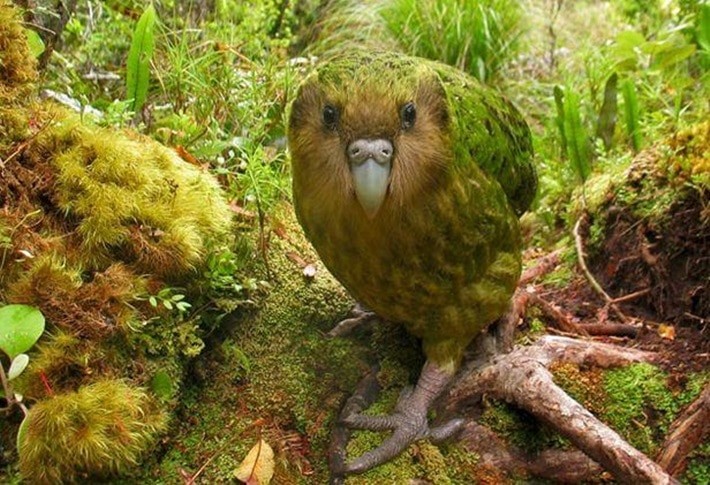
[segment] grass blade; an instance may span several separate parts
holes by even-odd
[[[132,110],[136,112],[140,111],[146,99],[149,85],[150,69],[150,61],[152,57],[154,48],[154,27],[156,19],[156,13],[152,3],[143,13],[136,24],[127,60],[126,94],[126,98],[132,101]]]
[[[624,104],[624,108],[626,128],[628,134],[631,140],[634,151],[637,152],[640,150],[642,142],[640,128],[639,124],[640,112],[639,104],[635,86],[632,80],[627,78],[623,82],[621,88]]]
[[[618,80],[618,76],[615,71],[608,79],[605,85],[603,103],[600,110],[597,125],[596,136],[602,139],[606,150],[611,148],[616,125],[618,109],[618,91],[617,86]]]
[[[567,152],[567,140],[564,125],[565,116],[564,105],[564,93],[560,87],[556,85],[553,90],[554,98],[556,107],[557,115],[555,119],[555,123],[559,131],[561,143],[561,152],[562,156],[565,156]]]
[[[564,97],[564,129],[567,142],[567,152],[573,168],[580,179],[583,183],[587,179],[591,172],[589,139],[583,125],[579,109],[580,102],[577,94],[573,91],[567,90]]]

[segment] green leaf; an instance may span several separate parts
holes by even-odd
[[[640,150],[642,142],[639,121],[640,115],[640,111],[638,99],[635,86],[632,80],[627,78],[623,82],[621,86],[621,90],[624,102],[624,107],[626,130],[631,139],[633,148],[636,153]]]
[[[600,110],[597,125],[597,130],[596,135],[603,140],[606,151],[611,148],[616,125],[618,106],[618,100],[617,102],[618,92],[617,86],[618,76],[615,71],[608,79],[605,85],[604,96],[604,100]]]
[[[7,376],[8,380],[12,380],[21,374],[27,366],[29,362],[29,357],[27,354],[21,353],[14,358],[11,363]]]
[[[163,300],[162,302],[164,307],[169,310],[172,310],[173,308],[173,307],[172,303],[168,300]]]
[[[4,351],[13,360],[17,355],[27,351],[35,344],[44,331],[45,325],[45,319],[41,312],[35,307],[26,305],[8,305],[0,309],[0,350]]]
[[[696,50],[696,46],[692,44],[686,44],[684,45],[674,46],[673,48],[662,51],[654,56],[652,66],[659,69],[665,69],[686,59],[694,54]]]
[[[143,13],[136,24],[128,56],[127,63],[126,98],[133,100],[132,109],[136,112],[140,111],[146,99],[149,85],[150,67],[150,61],[152,57],[154,49],[154,27],[156,19],[156,13],[152,3]]]
[[[697,21],[698,23],[696,30],[696,37],[698,43],[705,52],[710,51],[710,2],[701,6]]]
[[[19,427],[16,439],[16,445],[19,454],[21,448],[21,444],[25,439],[28,430],[29,422],[29,414],[24,417],[24,418]]]
[[[42,39],[39,34],[35,31],[31,29],[25,29],[27,40],[28,45],[31,53],[35,58],[39,57],[45,50],[45,45]]]
[[[565,94],[564,103],[564,129],[568,147],[568,155],[574,170],[577,174],[581,181],[585,181],[591,173],[591,155],[589,143],[589,138],[582,122],[579,107],[580,103],[578,95],[573,91],[568,89]]]
[[[164,401],[168,400],[172,397],[173,393],[173,384],[172,380],[166,371],[160,369],[153,377],[151,381],[151,388],[158,398]]]
[[[566,156],[567,150],[567,141],[564,126],[565,113],[564,112],[564,94],[561,88],[556,85],[553,90],[554,98],[557,111],[557,117],[555,118],[555,122],[559,132],[561,140],[562,154]]]

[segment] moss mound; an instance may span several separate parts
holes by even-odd
[[[263,286],[258,295],[259,307],[234,313],[230,334],[200,359],[191,378],[195,384],[184,397],[179,413],[181,424],[168,442],[165,454],[132,479],[141,483],[165,483],[179,475],[181,469],[194,473],[205,463],[205,457],[214,457],[199,476],[206,483],[223,483],[232,480],[233,471],[261,436],[275,449],[276,467],[273,483],[327,483],[329,479],[327,464],[329,442],[337,412],[376,359],[380,361],[379,381],[383,391],[372,412],[390,412],[403,385],[414,382],[422,364],[422,357],[416,343],[398,327],[388,324],[360,330],[345,338],[328,339],[325,334],[351,307],[352,301],[320,263],[300,231],[291,207],[286,205],[273,214],[267,228],[268,272],[262,258],[254,259],[248,270],[250,274],[270,279],[273,284]],[[456,446],[439,448],[422,442],[392,461],[361,476],[349,477],[345,483],[402,483],[419,478],[439,483],[471,483],[476,458]],[[348,449],[351,456],[380,444],[381,436],[368,432],[357,432]],[[305,276],[302,265],[313,261],[317,270],[313,278]],[[263,239],[255,230],[250,242],[255,248]]]
[[[87,474],[93,476],[114,474],[138,463],[141,454],[166,427],[166,416],[146,393],[124,382],[116,380],[102,380],[83,387],[77,392],[64,394],[49,398],[33,406],[28,416],[20,449],[20,467],[23,476],[33,483],[48,483],[73,482]]]
[[[191,315],[177,302],[205,303],[204,289],[206,260],[215,254],[229,253],[230,212],[216,181],[206,172],[182,160],[174,151],[129,130],[119,131],[91,126],[67,110],[35,100],[33,82],[37,77],[18,18],[11,6],[0,3],[0,236],[0,304],[21,303],[37,306],[47,318],[47,330],[30,353],[30,367],[12,384],[30,409],[20,442],[19,459],[21,475],[33,482],[90,479],[128,470],[154,445],[176,403],[186,364],[204,347],[202,337],[215,326],[205,313]],[[17,415],[0,425],[0,443],[9,448],[18,429]],[[3,461],[16,459],[12,452],[3,454]]]
[[[637,156],[627,170],[619,178],[591,179],[587,184],[588,193],[597,193],[590,209],[590,263],[598,278],[613,295],[619,296],[643,290],[649,291],[635,302],[649,312],[654,320],[693,323],[710,314],[710,259],[706,256],[710,243],[710,122],[705,122],[680,132]]]

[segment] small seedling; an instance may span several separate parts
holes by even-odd
[[[26,419],[27,409],[22,402],[22,395],[15,392],[12,387],[12,381],[24,371],[29,363],[29,357],[26,353],[37,341],[45,330],[45,320],[40,310],[31,306],[14,304],[0,308],[0,356],[5,355],[10,364],[5,367],[5,359],[0,360],[0,381],[2,385],[0,392],[0,397],[4,398],[4,405],[0,405],[0,413],[10,414],[15,407],[20,407]],[[24,429],[21,424],[20,430]]]

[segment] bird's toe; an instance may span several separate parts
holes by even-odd
[[[378,319],[377,315],[359,303],[357,303],[350,312],[351,316],[337,323],[326,335],[331,338],[342,337],[350,333],[355,329],[375,321]]]
[[[463,428],[465,424],[465,419],[455,418],[439,426],[430,429],[429,436],[432,442],[437,443],[444,441],[458,434]]]

